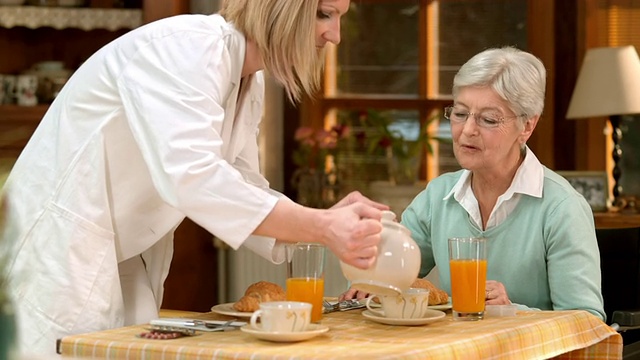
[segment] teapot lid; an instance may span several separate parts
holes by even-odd
[[[387,210],[383,210],[382,213],[382,220],[394,221],[396,219],[396,215],[393,211]]]
[[[383,210],[382,213],[382,217],[381,222],[384,226],[396,229],[398,229],[409,236],[411,236],[410,230],[398,222],[396,220],[396,215],[393,211],[387,210]]]

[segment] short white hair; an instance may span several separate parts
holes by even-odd
[[[467,87],[490,87],[504,100],[509,104],[509,108],[517,115],[526,115],[522,118],[523,122],[532,116],[541,115],[544,107],[544,102],[546,82],[546,70],[541,60],[529,53],[513,47],[503,47],[487,49],[474,56],[463,65],[454,77],[452,93],[455,99],[461,88]]]

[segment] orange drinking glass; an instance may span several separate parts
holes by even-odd
[[[451,238],[449,241],[449,258],[451,289],[453,316],[454,320],[480,320],[484,317],[486,277],[487,270],[486,249],[486,238]]]
[[[324,287],[324,278],[288,278],[286,281],[286,299],[290,301],[297,301],[312,303],[311,322],[319,322],[322,318]]]
[[[312,303],[311,322],[315,323],[319,322],[322,318],[324,290],[324,271],[325,247],[319,244],[310,244],[299,243],[286,246],[287,271],[286,292],[286,299],[290,301],[298,301]]]

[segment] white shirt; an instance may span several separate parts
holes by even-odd
[[[510,186],[498,199],[491,213],[485,230],[498,225],[503,222],[516,207],[519,200],[522,194],[528,195],[540,198],[542,194],[544,178],[544,170],[542,165],[532,151],[527,146],[524,160],[518,169]],[[447,199],[453,196],[469,214],[472,221],[482,230],[482,218],[477,200],[471,188],[471,171],[465,170],[458,181],[444,199]]]
[[[22,349],[53,354],[56,339],[66,335],[146,322],[155,315],[162,301],[163,283],[168,273],[173,249],[173,232],[185,217],[190,218],[235,249],[244,244],[273,261],[274,240],[250,236],[276,204],[279,196],[269,192],[267,181],[259,173],[257,140],[258,126],[261,119],[264,86],[261,72],[255,74],[245,86],[243,100],[238,103],[238,93],[245,50],[245,38],[219,16],[185,15],[157,21],[130,32],[99,50],[78,69],[56,98],[15,165],[5,187],[9,207],[8,222],[3,236],[16,244],[16,257],[10,268],[11,290],[17,306]]]

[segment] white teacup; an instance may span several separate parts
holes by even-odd
[[[397,295],[373,295],[367,298],[366,303],[366,307],[375,315],[380,317],[400,319],[417,319],[425,317],[428,309],[429,293],[429,289],[417,288],[410,288]],[[375,309],[371,307],[371,301],[376,297],[381,301],[382,311]]]
[[[300,332],[306,330],[310,323],[312,304],[304,302],[286,301],[279,301],[275,302],[266,302],[260,303],[260,309],[254,312],[251,317],[250,322],[251,326],[256,329],[268,332]],[[260,324],[257,323],[258,318],[260,318]]]

